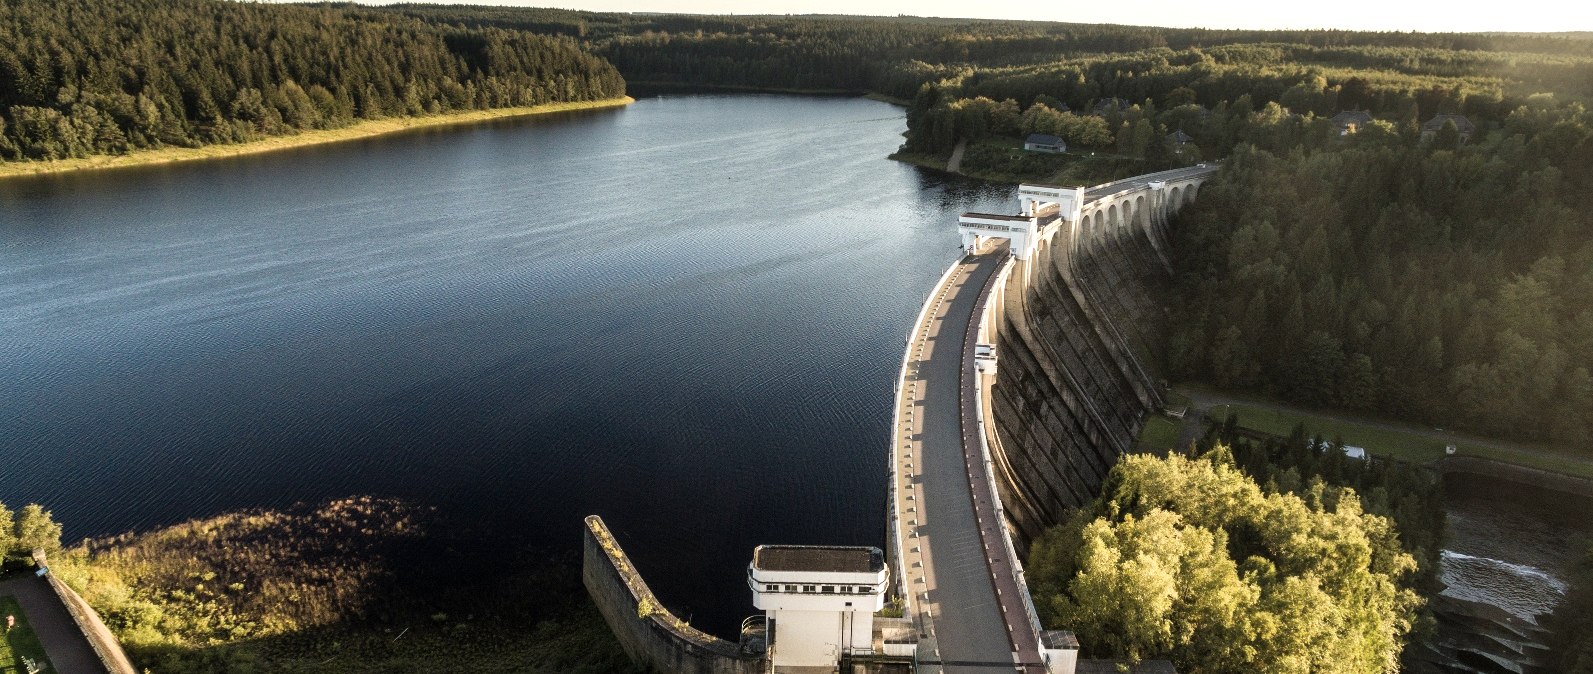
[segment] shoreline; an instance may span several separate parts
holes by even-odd
[[[623,107],[636,101],[633,97],[625,96],[593,101],[555,103],[536,106],[476,110],[421,117],[400,117],[361,121],[345,127],[334,129],[307,130],[292,135],[276,136],[235,144],[208,145],[196,148],[165,148],[133,151],[125,155],[105,155],[49,161],[22,161],[0,162],[0,179],[169,164],[267,153],[282,150],[370,138],[408,130],[470,124],[482,122],[563,112],[593,110]]]

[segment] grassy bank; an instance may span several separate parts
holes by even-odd
[[[1174,448],[1178,441],[1180,428],[1179,422],[1158,414],[1154,414],[1148,417],[1136,442],[1136,446],[1143,451],[1159,452]]]
[[[12,597],[0,595],[0,616],[12,616],[15,620],[15,626],[8,629],[0,625],[4,633],[0,638],[0,674],[24,674],[28,671],[25,665],[24,658],[45,667],[45,671],[49,671],[49,662],[42,645],[30,625],[18,602]]]
[[[1445,446],[1454,444],[1457,455],[1477,457],[1545,470],[1578,478],[1593,479],[1593,453],[1568,447],[1551,447],[1472,436],[1400,421],[1365,418],[1342,412],[1306,410],[1263,399],[1220,394],[1204,387],[1181,386],[1183,394],[1205,401],[1207,414],[1219,424],[1231,413],[1237,415],[1239,426],[1263,433],[1287,437],[1297,425],[1303,425],[1308,437],[1342,438],[1347,445],[1363,447],[1373,454],[1420,463],[1429,463],[1445,457]]]
[[[1002,183],[1037,183],[1075,185],[1095,185],[1168,168],[1143,159],[1128,156],[1088,151],[1053,154],[1023,151],[1021,138],[991,138],[968,143],[959,172],[970,177]],[[919,153],[902,152],[891,155],[892,159],[936,170],[945,170],[949,156]]]
[[[269,137],[244,143],[186,148],[171,147],[154,150],[135,151],[125,155],[107,155],[52,161],[24,161],[0,162],[0,178],[162,164],[256,154],[301,147],[367,138],[406,130],[474,123],[492,120],[561,112],[619,107],[635,101],[629,97],[595,101],[560,103],[538,106],[469,111],[432,116],[392,118],[359,122],[343,128],[307,131],[291,135]]]
[[[503,539],[427,509],[387,499],[351,498],[320,505],[228,514],[140,534],[88,541],[53,558],[52,569],[101,613],[139,669],[168,674],[239,672],[346,674],[465,672],[621,672],[634,671],[581,586],[579,554],[549,552]]]

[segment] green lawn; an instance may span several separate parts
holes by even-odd
[[[1297,425],[1304,423],[1307,437],[1320,436],[1330,441],[1341,437],[1347,445],[1362,447],[1372,454],[1425,463],[1444,457],[1445,441],[1416,434],[1375,427],[1323,416],[1272,409],[1253,405],[1233,404],[1213,406],[1209,411],[1210,416],[1219,423],[1227,418],[1230,413],[1237,413],[1240,426],[1267,433],[1287,437]]]
[[[16,626],[5,633],[4,638],[0,638],[0,674],[28,674],[23,662],[24,656],[33,660],[46,672],[52,672],[42,646],[33,631],[29,626],[27,620],[15,598],[8,596],[0,597],[0,630],[4,630],[5,616],[15,616]]]
[[[1180,432],[1180,422],[1158,415],[1152,415],[1147,420],[1137,440],[1136,445],[1143,448],[1158,451],[1170,449],[1177,443]]]
[[[1275,409],[1259,404],[1214,405],[1207,413],[1220,424],[1231,412],[1237,412],[1241,426],[1265,433],[1288,436],[1296,425],[1303,423],[1308,437],[1321,436],[1329,441],[1341,436],[1346,444],[1362,447],[1374,455],[1424,463],[1443,458],[1446,444],[1455,443],[1458,454],[1532,467],[1573,476],[1593,478],[1593,455],[1568,449],[1544,448],[1500,441],[1484,441],[1420,431],[1414,424],[1408,432],[1305,412]]]

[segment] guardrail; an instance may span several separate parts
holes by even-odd
[[[997,487],[991,449],[992,444],[999,446],[1000,441],[993,428],[987,428],[985,423],[986,411],[990,402],[986,399],[983,386],[976,386],[975,403],[978,432],[981,456],[985,466],[985,474],[998,518],[1002,523],[1002,542],[1021,593],[1024,609],[1031,627],[1037,636],[1043,629],[1028,588],[1023,563],[1016,552],[1011,533],[1005,525],[1005,510]],[[1016,264],[1010,257],[993,278],[993,284],[979,300],[979,312],[974,331],[975,335],[987,331],[992,334],[995,328],[990,323],[995,317],[995,308],[987,304],[989,299],[988,293],[995,288],[1005,286]]]
[[[994,467],[990,457],[983,419],[982,390],[975,361],[976,345],[989,313],[989,300],[997,284],[1005,282],[1018,262],[1011,256],[1005,258],[979,291],[964,339],[959,390],[964,418],[964,455],[972,478],[973,457],[967,430],[970,425],[966,417],[970,406],[974,411],[972,427],[977,430],[978,457],[995,520],[991,525],[1001,539],[994,546],[1005,552],[1012,581],[1017,590],[1024,615],[1023,626],[1027,633],[1020,636],[1017,625],[1009,618],[997,573],[989,557],[992,541],[987,539],[987,529],[975,506],[980,538],[986,551],[987,564],[1012,644],[1018,658],[1017,665],[1025,668],[1042,667],[1038,621],[1005,520],[1004,510],[994,479]]]
[[[109,674],[138,674],[118,642],[98,615],[79,594],[50,572],[45,553],[42,549],[34,549],[32,556],[38,568],[44,570],[44,576],[91,647]]]
[[[914,615],[916,598],[910,590],[907,580],[904,537],[899,525],[901,518],[899,507],[898,452],[902,449],[901,416],[906,403],[903,394],[909,368],[913,360],[912,346],[915,337],[923,328],[931,307],[936,303],[937,295],[957,271],[966,258],[966,254],[950,264],[935,285],[931,287],[904,341],[904,353],[901,368],[895,386],[891,433],[888,474],[889,484],[887,495],[889,503],[889,515],[888,534],[891,538],[897,567],[894,579],[898,597],[902,597],[904,615]],[[923,509],[922,494],[915,494],[916,508]]]

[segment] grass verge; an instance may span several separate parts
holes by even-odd
[[[40,671],[51,671],[44,649],[28,622],[26,617],[15,598],[3,595],[0,599],[0,621],[5,621],[5,616],[13,616],[16,622],[15,626],[5,631],[4,637],[0,639],[0,674],[28,674],[23,658],[28,658],[36,664],[45,667]],[[4,630],[4,623],[0,622],[0,630]]]
[[[1180,434],[1180,423],[1172,419],[1159,415],[1151,415],[1147,420],[1139,435],[1136,444],[1140,448],[1159,452],[1173,448],[1177,442]]]
[[[1238,414],[1239,426],[1264,433],[1288,437],[1296,425],[1303,424],[1308,437],[1320,436],[1328,440],[1342,438],[1347,445],[1363,447],[1372,454],[1421,463],[1429,463],[1444,457],[1446,445],[1455,444],[1457,455],[1478,457],[1593,480],[1593,452],[1566,447],[1554,447],[1474,437],[1397,421],[1359,421],[1323,413],[1316,413],[1272,405],[1264,401],[1212,405],[1206,413],[1220,424],[1230,412]]]
[[[211,145],[195,148],[166,148],[135,151],[125,155],[107,155],[51,161],[22,161],[0,162],[0,178],[152,165],[257,154],[307,146],[355,140],[413,129],[475,123],[483,121],[562,112],[620,107],[635,101],[629,97],[602,100],[551,104],[539,106],[479,110],[422,117],[408,117],[363,121],[342,128],[304,131],[293,135],[275,136],[238,144]]]
[[[1444,456],[1445,440],[1418,434],[1365,425],[1330,417],[1286,411],[1247,404],[1225,404],[1212,407],[1207,413],[1219,423],[1231,414],[1237,414],[1240,426],[1265,433],[1287,437],[1297,425],[1304,425],[1307,437],[1320,436],[1330,441],[1341,438],[1348,445],[1361,447],[1373,454],[1422,463],[1434,461]]]

